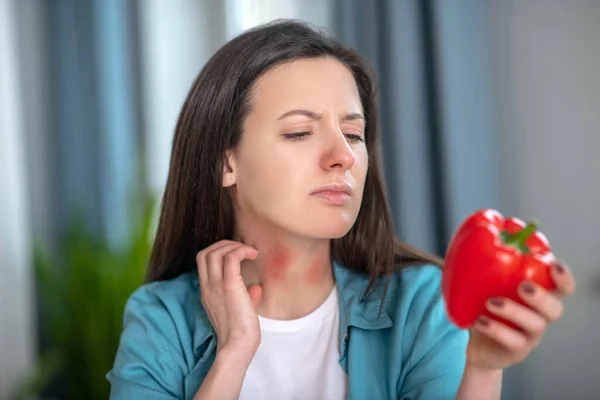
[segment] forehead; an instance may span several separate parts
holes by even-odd
[[[340,113],[355,112],[363,112],[357,85],[351,71],[345,65],[333,58],[301,59],[279,65],[263,74],[254,84],[252,100],[254,112],[282,113],[293,107],[310,108],[318,112],[326,108]]]

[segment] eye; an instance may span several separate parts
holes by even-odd
[[[345,134],[345,137],[351,142],[364,142],[364,138],[360,135],[356,134]]]
[[[307,136],[311,135],[313,133],[312,132],[305,132],[299,132],[284,134],[283,135],[284,138],[290,140],[302,140]]]

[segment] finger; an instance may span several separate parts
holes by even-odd
[[[256,284],[249,287],[248,288],[248,293],[255,309],[257,309],[261,300],[263,291],[261,285]]]
[[[241,261],[245,259],[255,259],[258,254],[258,250],[253,247],[245,245],[241,245],[243,246],[233,249],[224,256],[224,278],[226,282],[230,282],[237,278],[241,276]]]
[[[226,240],[221,240],[214,243],[202,250],[206,253],[212,252],[231,244],[244,244],[238,241]]]
[[[562,317],[564,309],[563,305],[560,299],[553,294],[543,288],[542,287],[531,282],[523,282],[519,287],[518,291],[521,298],[536,311],[544,317],[547,321],[554,322],[558,320]]]
[[[494,314],[514,323],[526,332],[529,337],[536,341],[538,341],[543,335],[547,327],[547,323],[546,318],[535,311],[512,300],[504,298],[491,298],[486,305],[487,309]]]
[[[485,316],[480,316],[474,326],[474,328],[481,332],[492,339],[504,348],[515,354],[519,354],[523,352],[527,349],[528,339],[525,334],[517,331],[500,322],[494,320]]]
[[[570,296],[574,294],[576,290],[576,285],[575,280],[570,268],[565,263],[561,261],[557,261],[551,269],[551,273],[557,287],[556,291],[558,295],[562,297],[566,297]]]
[[[197,253],[196,257],[196,261],[198,273],[200,284],[201,289],[203,289],[206,284],[208,283],[208,279],[207,264],[205,258],[205,256],[202,251],[201,251]]]
[[[211,286],[215,286],[220,285],[223,279],[224,257],[236,249],[246,246],[238,242],[230,243],[225,245],[214,250],[206,255],[207,263],[208,281]]]
[[[208,283],[208,279],[207,262],[206,257],[208,253],[212,252],[231,244],[236,243],[228,240],[223,240],[214,243],[206,248],[198,252],[196,256],[196,261],[199,278],[201,288]]]

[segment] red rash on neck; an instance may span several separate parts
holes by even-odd
[[[267,256],[268,258],[266,263],[264,272],[266,277],[276,280],[282,280],[285,276],[285,270],[289,263],[291,256],[290,251],[287,247],[280,245],[275,245],[269,252]]]
[[[306,274],[306,281],[311,284],[317,283],[318,282],[325,278],[328,271],[322,266],[326,265],[322,256],[316,256],[312,261],[308,267]]]
[[[285,245],[277,244],[267,253],[267,257],[264,269],[265,278],[276,281],[281,281],[285,279],[287,271],[293,261],[292,251],[287,247]],[[325,279],[329,271],[322,266],[327,265],[324,260],[324,256],[320,255],[313,258],[304,273],[305,282],[313,284]]]

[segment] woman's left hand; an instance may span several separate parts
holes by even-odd
[[[563,263],[557,262],[552,269],[552,275],[557,287],[556,291],[550,292],[530,282],[523,282],[519,288],[519,293],[521,297],[531,308],[505,298],[488,299],[487,307],[489,311],[515,324],[521,328],[522,332],[514,329],[501,322],[482,316],[472,328],[467,350],[467,366],[490,370],[500,370],[521,362],[538,346],[549,324],[557,321],[563,316],[563,306],[561,298],[574,294],[576,285],[572,274],[567,266]]]

